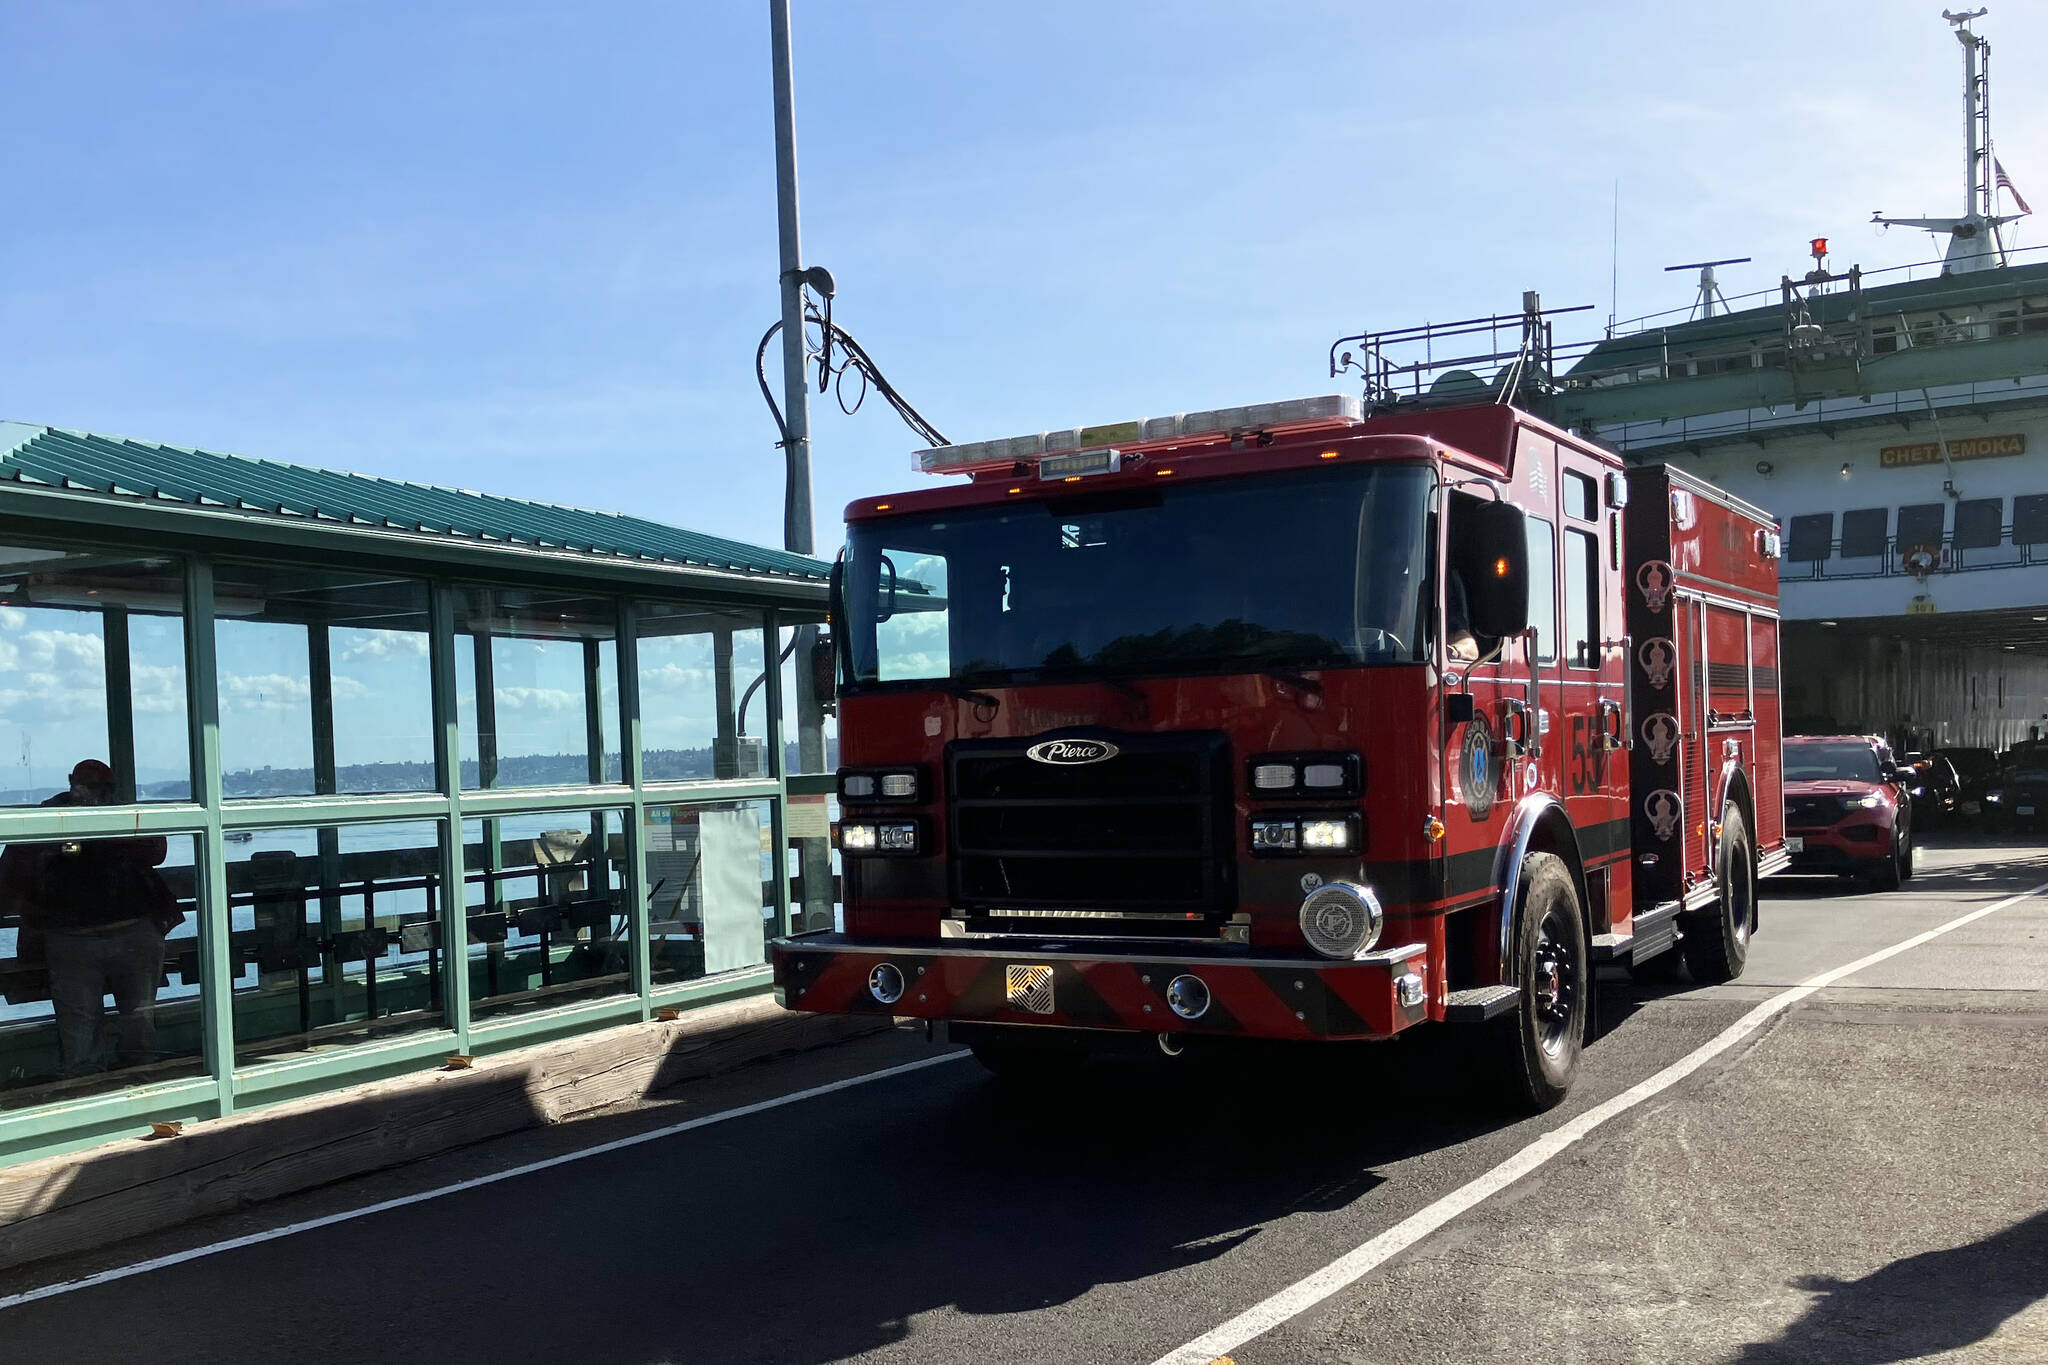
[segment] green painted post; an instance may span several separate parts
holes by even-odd
[[[104,682],[108,727],[108,761],[116,776],[116,801],[121,804],[131,804],[137,800],[137,781],[132,681],[132,664],[128,613],[124,607],[110,605],[102,609]]]
[[[210,560],[191,560],[186,578],[185,645],[192,787],[204,813],[195,862],[195,899],[199,920],[203,1057],[218,1087],[219,1112],[223,1117],[235,1111],[234,1066],[232,931],[222,825],[223,801],[214,606],[214,578]]]
[[[625,895],[627,899],[631,970],[643,1021],[651,1016],[652,963],[644,840],[646,801],[637,646],[637,608],[631,599],[619,599],[617,619],[617,654],[619,719],[622,753],[622,776],[631,793],[631,803],[624,816]]]
[[[326,623],[314,623],[307,626],[312,738],[313,781],[316,795],[335,795],[338,789],[333,688],[331,634]],[[320,910],[321,937],[331,940],[341,932],[342,918],[339,828],[324,824],[316,830],[317,858],[321,883]],[[339,954],[330,951],[322,955],[322,991],[332,1015],[325,1022],[339,1022],[346,1014],[344,963]],[[373,927],[366,920],[364,930]]]
[[[456,1050],[463,1054],[469,1050],[469,974],[467,948],[466,858],[463,840],[460,725],[456,684],[456,589],[438,581],[431,588],[430,619],[430,667],[434,743],[440,790],[447,804],[441,839],[441,933],[445,1019],[456,1036]]]
[[[792,933],[792,908],[787,835],[788,788],[782,724],[783,699],[779,661],[780,641],[779,615],[772,607],[765,613],[763,655],[766,674],[764,705],[767,767],[764,775],[777,780],[779,790],[771,801],[771,845],[774,850],[775,921],[778,935]]]

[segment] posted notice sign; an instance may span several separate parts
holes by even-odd
[[[1952,439],[1947,442],[1947,459],[1956,461],[2019,455],[2025,453],[2026,439],[2024,433]],[[1895,468],[1939,464],[1943,462],[1942,446],[1936,442],[1883,447],[1879,453],[1881,468]]]

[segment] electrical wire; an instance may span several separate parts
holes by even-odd
[[[948,439],[890,383],[865,348],[847,331],[818,310],[806,296],[803,320],[820,328],[821,346],[813,351],[806,335],[806,359],[817,364],[819,393],[833,387],[841,409],[850,415],[859,411],[871,389],[882,396],[911,430],[932,447],[948,445]],[[784,414],[776,401],[766,375],[765,357],[770,344],[783,325],[779,320],[766,330],[756,350],[756,380],[778,430],[778,447],[786,450],[791,441]],[[860,379],[859,391],[850,401],[846,396],[846,381],[849,370]],[[833,365],[832,348],[836,344],[844,360]]]

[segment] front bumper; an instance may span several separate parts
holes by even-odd
[[[1791,854],[1790,872],[1862,874],[1880,865],[1893,855],[1894,830],[1866,821],[1851,825],[1787,830],[1787,834],[1802,839],[1802,850]],[[1862,831],[1862,837],[1852,837],[1850,829]]]
[[[791,1010],[827,1013],[883,1014],[924,1019],[1117,1031],[1289,1039],[1369,1039],[1390,1037],[1442,1008],[1423,944],[1396,947],[1350,961],[1253,955],[1219,945],[1124,945],[1130,952],[994,940],[940,944],[922,940],[859,939],[827,932],[776,940],[771,946],[776,999]],[[1197,1019],[1184,1019],[1169,1005],[1168,985],[1183,975],[1195,976],[1208,988],[1209,1006]],[[902,974],[903,995],[883,1004],[870,989],[870,976],[886,963]]]

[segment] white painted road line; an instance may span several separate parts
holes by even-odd
[[[1153,1365],[1208,1365],[1359,1281],[1373,1270],[1471,1208],[1544,1165],[1601,1126],[1679,1082],[1759,1028],[1768,1019],[1829,985],[2008,907],[2048,891],[2046,882],[1806,981],[1766,1000],[1710,1041],[1636,1085],[1549,1132],[1476,1179],[1446,1195],[1322,1268],[1156,1361]]]
[[[682,1133],[950,1062],[971,1055],[963,1051],[938,1055],[727,1110],[448,1185],[99,1272],[90,1275],[0,1297],[0,1311],[230,1251],[374,1215],[671,1137]]]

